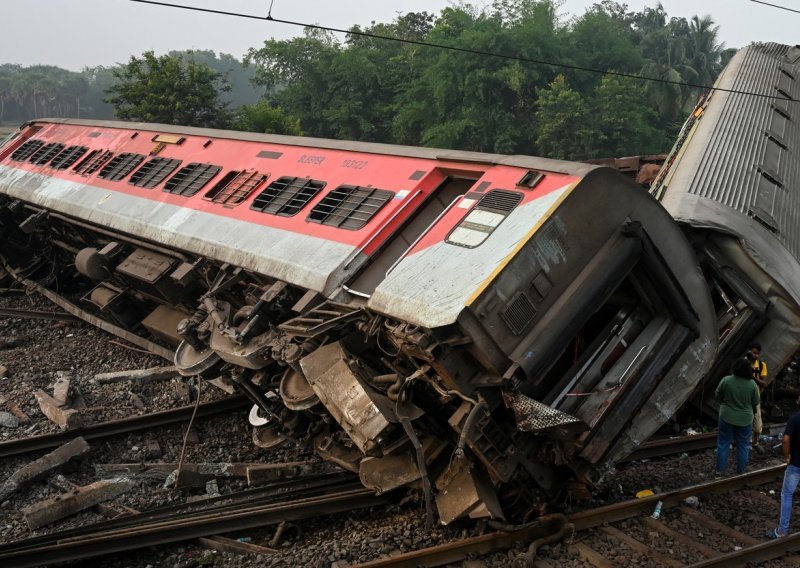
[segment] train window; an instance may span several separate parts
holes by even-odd
[[[353,230],[360,229],[388,202],[394,197],[394,192],[367,187],[342,185],[329,193],[314,207],[307,218],[307,221]]]
[[[235,170],[228,173],[205,194],[204,198],[214,202],[232,206],[239,204],[247,198],[252,192],[255,189],[268,178],[268,175],[259,172],[255,170]]]
[[[17,161],[25,161],[31,157],[38,149],[45,144],[39,140],[28,140],[16,149],[11,155],[11,159]]]
[[[488,237],[522,200],[524,196],[520,193],[503,190],[492,190],[485,194],[450,233],[445,239],[447,243],[470,248],[476,247],[483,243]]]
[[[67,169],[89,150],[84,146],[79,146],[75,145],[66,148],[53,158],[50,164],[50,167],[61,170]]]
[[[100,170],[99,177],[113,181],[118,181],[124,178],[140,164],[144,159],[144,155],[132,153],[123,153],[115,156]]]
[[[281,177],[267,186],[254,200],[251,209],[279,216],[294,216],[325,186],[324,182],[307,178]]]
[[[180,165],[181,160],[177,159],[161,158],[154,158],[142,165],[131,177],[128,183],[138,187],[150,189],[161,183],[168,176]]]
[[[221,170],[221,167],[216,165],[199,163],[191,163],[181,169],[166,182],[164,190],[177,195],[187,196],[193,196]]]
[[[93,150],[80,162],[75,166],[74,171],[79,174],[88,176],[99,169],[113,156],[113,151]]]
[[[41,147],[33,153],[29,160],[30,163],[38,165],[43,165],[47,163],[65,148],[65,145],[58,143],[51,143]]]

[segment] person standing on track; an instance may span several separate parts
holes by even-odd
[[[778,538],[786,536],[790,530],[790,523],[793,504],[793,496],[800,480],[800,411],[791,416],[786,425],[782,440],[783,457],[787,465],[784,475],[781,498],[779,525],[776,529],[770,529],[767,533],[768,538]],[[800,397],[795,403],[800,407]]]
[[[767,385],[767,364],[760,359],[762,347],[759,342],[753,341],[748,346],[746,356],[751,361],[752,367],[753,379],[759,387],[759,395],[762,395]],[[752,442],[753,449],[759,449],[759,438],[762,432],[763,426],[761,408],[760,402],[756,408],[753,421]]]
[[[731,443],[734,439],[736,443],[737,474],[744,473],[749,460],[750,440],[755,410],[760,401],[758,385],[753,381],[752,363],[745,356],[734,361],[730,374],[721,380],[715,391],[715,398],[720,404],[718,424],[717,453],[715,477],[721,477],[726,470]]]

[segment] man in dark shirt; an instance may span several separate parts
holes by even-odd
[[[783,456],[787,466],[784,476],[781,498],[780,518],[778,528],[767,531],[767,536],[771,538],[779,538],[789,534],[794,492],[800,482],[800,412],[796,412],[789,419],[786,426],[782,441]],[[800,408],[800,398],[796,402]]]

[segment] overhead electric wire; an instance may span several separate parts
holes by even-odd
[[[515,61],[532,64],[549,66],[604,75],[616,76],[630,79],[702,89],[708,91],[716,91],[775,100],[795,101],[795,99],[749,91],[744,91],[699,84],[645,76],[608,70],[602,70],[564,63],[555,62],[441,44],[426,42],[418,40],[388,36],[357,30],[346,30],[318,24],[311,24],[276,18],[270,14],[265,16],[190,6],[154,0],[128,0],[132,2],[213,14],[280,23],[295,26],[376,39],[477,55]]]
[[[749,0],[752,2],[784,10],[800,14],[800,10],[791,8],[784,6],[767,2],[760,0]]]

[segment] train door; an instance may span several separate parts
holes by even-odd
[[[466,194],[474,184],[477,178],[473,179],[462,177],[448,176],[432,193],[425,203],[419,207],[404,225],[389,238],[383,248],[374,254],[366,266],[347,284],[347,288],[357,294],[366,296],[372,293],[393,265],[411,248],[420,237],[426,233],[444,211],[453,206],[460,197]]]

